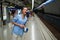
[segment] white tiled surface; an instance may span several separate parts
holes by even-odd
[[[40,19],[39,21],[39,19],[35,14],[35,17],[31,17],[27,23],[27,25],[26,25],[29,29],[30,30],[26,33],[24,33],[22,40],[57,40],[54,36],[44,24]],[[8,24],[6,24],[8,25],[3,28],[0,28],[0,40],[11,40],[12,34],[11,36],[12,24],[10,23]]]

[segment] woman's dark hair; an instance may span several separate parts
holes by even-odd
[[[24,6],[20,9],[23,10],[24,8],[28,8]]]

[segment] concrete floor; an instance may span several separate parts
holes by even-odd
[[[31,17],[27,23],[26,26],[27,28],[28,26],[29,30],[27,33],[24,33],[22,40],[58,40],[56,38],[49,30],[41,20],[35,15],[35,17]],[[10,23],[8,24],[2,28],[1,26],[0,29],[0,40],[11,40],[12,36],[11,32],[12,28],[13,25]]]

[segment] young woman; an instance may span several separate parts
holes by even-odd
[[[11,40],[17,40],[18,35],[19,36],[22,37],[24,32],[25,25],[27,21],[26,13],[27,11],[27,7],[24,7],[20,10],[22,10],[22,13],[18,15],[15,15],[12,21],[12,22],[14,25],[13,30],[12,28],[13,37],[12,35],[13,39]]]

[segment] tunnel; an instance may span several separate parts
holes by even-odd
[[[17,37],[17,40],[60,40],[60,7],[59,3],[60,5],[60,0],[0,0],[0,40],[13,40],[12,37],[13,37],[12,33],[13,27],[14,29],[14,24],[11,23],[13,18],[15,17],[11,15],[13,15],[13,12],[14,14],[16,9],[18,11],[16,11],[18,16],[19,15],[22,13],[22,9],[23,7],[27,7],[29,11],[30,10],[29,14],[30,13],[32,13],[28,18],[27,22],[25,23],[27,24],[24,24],[28,29],[27,28],[28,32],[24,32],[23,36],[20,38],[19,34]],[[16,40],[15,37],[14,39]],[[32,16],[31,17],[31,15],[32,15]],[[16,31],[17,31],[17,30],[16,29]]]

